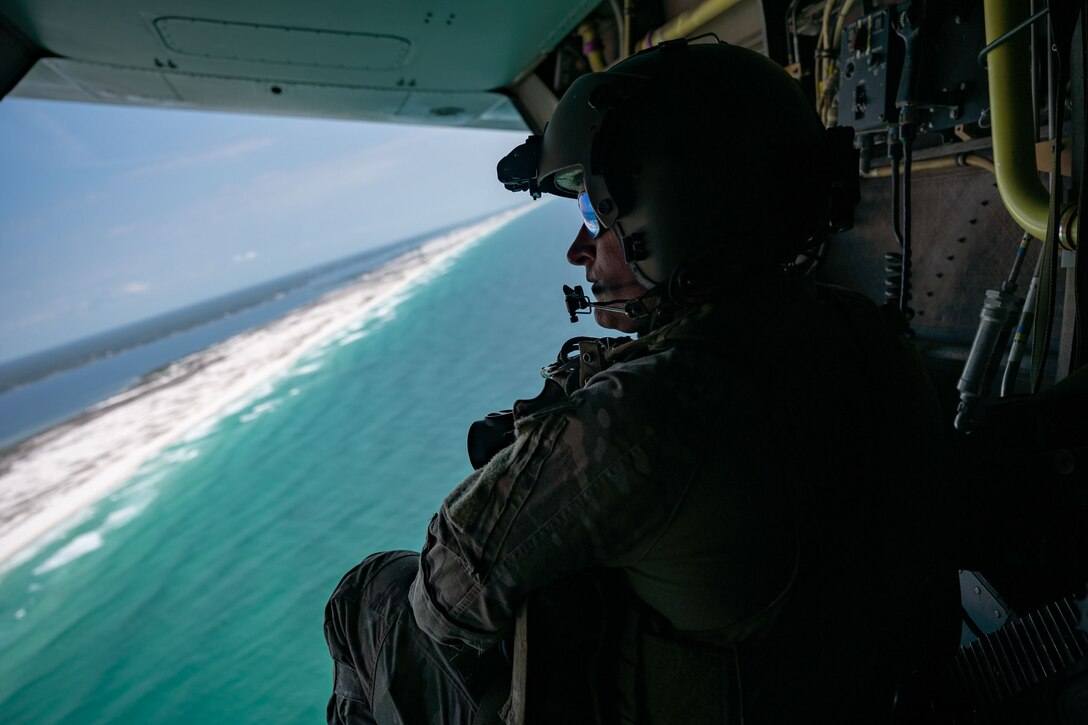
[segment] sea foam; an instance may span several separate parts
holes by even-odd
[[[78,536],[51,556],[43,563],[33,570],[34,575],[41,575],[60,568],[75,560],[100,548],[104,542],[102,532],[94,531]]]

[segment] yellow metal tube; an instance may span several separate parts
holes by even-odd
[[[1008,212],[1023,229],[1038,239],[1045,241],[1049,214],[1049,194],[1038,176],[1034,148],[1036,131],[1033,120],[1029,59],[1029,33],[1020,33],[987,55],[994,161],[999,192]],[[991,43],[1029,16],[1028,0],[984,0],[986,42]]]
[[[963,165],[985,169],[992,174],[995,173],[995,167],[992,161],[983,157],[971,154],[966,154],[963,160]]]
[[[919,171],[959,167],[976,167],[994,173],[995,168],[992,162],[984,157],[970,153],[962,153],[950,156],[912,162],[912,170]],[[875,168],[862,176],[866,178],[882,178],[891,176],[891,166],[883,166]]]
[[[607,67],[602,50],[603,47],[599,38],[595,24],[589,22],[585,22],[577,29],[582,41],[583,53],[589,63],[591,72],[600,72],[606,70]]]
[[[648,34],[638,47],[645,49],[669,40],[684,38],[733,7],[740,4],[743,0],[707,0],[692,10],[681,13],[664,25]]]

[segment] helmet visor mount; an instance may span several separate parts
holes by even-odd
[[[583,186],[593,204],[593,208],[600,230],[610,228],[621,213],[622,202],[616,198],[606,179],[606,169],[602,168],[596,146],[597,136],[609,111],[633,98],[646,83],[646,79],[613,72],[587,73],[574,81],[561,100],[542,135],[531,137],[500,161],[497,169],[499,179],[511,191],[529,191],[535,198],[544,193],[576,199]]]

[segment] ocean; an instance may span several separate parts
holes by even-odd
[[[540,391],[540,368],[551,361],[568,336],[605,334],[587,318],[572,326],[566,318],[560,285],[583,282],[583,271],[566,265],[564,253],[580,221],[572,204],[541,203],[411,277],[394,292],[375,301],[320,343],[299,351],[296,360],[231,401],[240,384],[224,380],[219,408],[149,458],[124,483],[24,552],[0,576],[0,723],[321,723],[333,673],[321,630],[324,603],[342,574],[368,554],[378,550],[420,548],[428,520],[448,492],[470,471],[464,440],[470,422]],[[94,437],[92,420],[69,433]],[[230,339],[218,355],[244,348]]]
[[[35,354],[0,363],[0,450],[66,419],[137,382],[139,378],[167,364],[234,335],[269,322],[378,267],[429,238],[479,220],[465,222],[328,263],[176,310]]]

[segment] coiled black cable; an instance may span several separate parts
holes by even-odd
[[[903,184],[900,183],[900,162],[904,156],[904,147],[899,130],[893,130],[887,136],[887,152],[890,162],[892,187],[891,192],[892,222],[892,230],[899,251],[884,253],[885,289],[885,303],[898,308],[906,321],[910,319],[909,303],[910,297],[909,278],[909,211],[910,205],[909,182],[909,161],[904,166]]]
[[[899,306],[902,285],[903,255],[898,252],[889,252],[884,254],[885,288],[884,293],[885,305]]]

